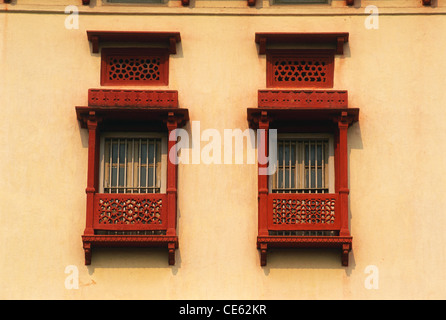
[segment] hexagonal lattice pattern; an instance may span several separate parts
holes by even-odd
[[[100,224],[162,224],[161,213],[163,203],[162,199],[138,199],[138,200],[130,198],[124,199],[119,199],[99,199],[99,213],[98,218]]]
[[[151,81],[149,80],[160,81],[160,71],[161,57],[110,57],[109,62],[108,74],[107,76],[110,81],[118,80],[125,81],[123,80],[136,81]]]
[[[272,210],[273,216],[273,223],[277,225],[286,224],[284,225],[293,224],[333,224],[335,220],[335,208],[336,198],[328,198],[326,199],[305,199],[301,200],[297,199],[273,199],[273,206]]]
[[[334,63],[334,52],[330,50],[308,50],[273,50],[267,51],[267,86],[277,88],[326,88],[333,87]]]
[[[275,58],[273,64],[273,81],[279,83],[287,82],[299,84],[299,86],[304,83],[323,83],[327,82],[328,67],[328,63],[327,59],[297,58]]]

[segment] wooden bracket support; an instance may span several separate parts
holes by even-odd
[[[174,243],[169,243],[168,246],[168,259],[169,265],[175,265],[175,254],[176,244]]]
[[[343,267],[344,266],[348,266],[349,262],[349,253],[351,249],[351,244],[343,244],[342,249],[342,256],[341,258]]]
[[[83,243],[84,254],[85,258],[85,265],[90,265],[91,263],[92,252],[91,251],[91,243]]]

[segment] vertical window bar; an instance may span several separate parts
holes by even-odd
[[[154,189],[153,188],[153,192],[156,192],[156,190],[155,188],[157,187],[156,182],[156,154],[157,150],[156,145],[156,141],[154,138],[153,143],[153,148],[154,152],[153,157],[153,180],[152,184]]]
[[[322,175],[322,179],[321,179],[323,186],[323,192],[321,193],[326,193],[325,187],[326,189],[325,176],[325,147],[326,143],[324,142],[323,141],[321,151],[322,169],[321,171]]]
[[[112,139],[110,139],[110,177],[109,190],[112,194],[114,190],[113,187],[113,145],[114,143]]]
[[[134,188],[135,186],[134,181],[135,175],[134,171],[135,167],[135,139],[132,139],[132,167],[132,181],[131,185],[132,189],[132,193],[134,193],[135,189]]]
[[[138,193],[141,193],[141,160],[142,152],[141,143],[141,139],[139,139],[139,155],[138,159],[139,163],[138,168]]]
[[[127,139],[125,139],[124,150],[124,158],[125,156],[124,163],[125,161],[124,168],[124,193],[127,193],[127,185],[128,187],[127,178]]]
[[[294,186],[297,190],[299,187],[298,180],[299,175],[298,168],[298,140],[296,140],[294,141],[295,149],[295,162],[294,166],[295,166],[294,170],[295,174],[294,181]]]
[[[291,146],[292,142],[290,139],[289,144],[289,149],[288,153],[289,157],[288,163],[289,171],[288,176],[289,174],[288,187],[289,191],[287,192],[291,192],[292,184],[291,174],[292,172],[292,162],[291,164],[292,156],[292,148]]]
[[[285,189],[286,185],[285,187],[285,144],[283,141],[282,146],[282,179],[281,188],[284,189]]]
[[[119,190],[120,183],[119,179],[120,175],[120,139],[117,139],[117,183],[116,188],[117,186],[117,193],[119,193],[120,189]]]
[[[318,184],[318,156],[317,152],[318,150],[319,142],[317,139],[315,142],[315,189],[316,187],[315,193],[319,193],[318,187],[319,188],[320,186]]]
[[[150,140],[148,139],[146,139],[146,146],[147,144],[146,153],[146,181],[145,185],[146,189],[145,188],[145,193],[149,193],[149,186],[150,188],[149,181],[149,150]]]

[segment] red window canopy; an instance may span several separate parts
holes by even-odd
[[[344,44],[348,42],[349,33],[345,32],[335,33],[284,33],[273,32],[269,33],[255,33],[255,42],[259,44],[259,54],[265,54],[267,46],[273,44],[277,45],[302,44],[312,45],[317,44],[330,45],[334,45],[336,49],[336,54],[343,55],[343,48]]]
[[[181,40],[180,32],[157,32],[135,31],[87,31],[88,40],[92,43],[92,53],[99,53],[99,46],[104,43],[110,42],[117,43],[134,43],[136,42],[144,44],[151,43],[159,43],[168,47],[170,54],[177,54],[176,46]]]

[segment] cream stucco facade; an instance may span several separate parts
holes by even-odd
[[[420,1],[361,1],[351,8],[342,1],[333,1],[330,5],[276,6],[265,0],[250,9],[244,1],[193,1],[189,7],[182,7],[178,0],[160,6],[106,5],[98,0],[82,7],[81,1],[53,0],[14,0],[12,4],[0,4],[0,95],[2,118],[0,126],[1,180],[0,189],[0,299],[409,299],[444,299],[446,295],[445,210],[446,166],[445,103],[446,5],[439,0],[431,6],[422,6]],[[259,266],[259,253],[256,247],[257,227],[257,166],[252,164],[180,164],[178,176],[178,224],[179,246],[174,267],[167,264],[165,249],[97,249],[91,265],[85,266],[81,238],[85,225],[88,132],[76,120],[75,106],[87,105],[87,89],[100,87],[100,54],[92,54],[86,30],[177,31],[182,34],[177,54],[170,56],[170,89],[178,91],[180,107],[188,108],[191,121],[200,121],[201,129],[247,129],[246,109],[256,107],[258,89],[265,89],[266,57],[259,54],[254,39],[255,32],[349,32],[349,41],[342,56],[335,56],[334,89],[349,90],[349,106],[360,108],[359,121],[349,129],[349,212],[353,246],[348,267],[341,266],[338,252],[325,249],[271,251],[266,267]],[[67,5],[76,5],[79,10],[79,27],[71,29],[66,27]],[[79,273],[79,288],[66,288],[66,266],[75,266]],[[367,5],[375,5],[379,11],[377,29],[366,29]],[[368,288],[369,265],[378,271],[379,288]]]

